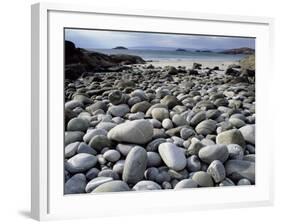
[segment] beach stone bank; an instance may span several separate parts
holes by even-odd
[[[164,66],[164,61],[146,63],[140,56],[117,54],[108,55],[77,48],[74,43],[66,42],[66,57],[64,89],[65,108],[64,133],[64,148],[59,150],[64,150],[64,194],[73,194],[136,191],[178,190],[190,188],[254,185],[256,181],[255,170],[256,153],[255,144],[255,80],[253,66],[245,68],[246,61],[252,61],[252,56],[244,60],[242,64],[235,62],[233,64],[217,62],[203,62],[187,63],[183,66]]]

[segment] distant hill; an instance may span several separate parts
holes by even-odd
[[[196,52],[210,53],[212,53],[212,51],[210,50],[196,50]]]
[[[177,48],[176,51],[186,52],[186,50],[182,48]]]
[[[113,49],[118,50],[125,50],[129,49],[123,46],[116,46],[118,47],[114,47]]]
[[[254,54],[255,52],[255,50],[251,48],[245,47],[241,47],[243,48],[238,48],[230,49],[219,52],[219,53],[228,54]]]

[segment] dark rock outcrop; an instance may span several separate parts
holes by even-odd
[[[74,43],[70,41],[65,41],[65,78],[73,80],[78,78],[85,72],[92,72],[115,71],[121,71],[127,68],[123,65],[138,64],[144,64],[145,62],[141,57],[132,55],[125,55],[121,54],[113,55],[108,55],[97,52],[91,52],[87,50],[80,48],[76,48]]]
[[[249,82],[254,83],[255,79],[255,55],[250,55],[240,60],[240,62],[239,63],[241,67],[241,75],[247,77],[249,81]]]

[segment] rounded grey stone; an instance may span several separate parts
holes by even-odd
[[[251,185],[251,183],[248,179],[242,178],[244,179],[240,179],[237,184],[237,185],[241,186],[239,185]]]
[[[122,92],[118,90],[115,90],[111,92],[108,96],[109,101],[114,105],[117,105],[123,103],[124,100]]]
[[[255,162],[255,154],[247,154],[249,155],[244,155],[243,158],[243,160],[253,162]]]
[[[226,175],[225,169],[221,161],[217,160],[214,160],[209,166],[207,170],[207,174],[208,172],[212,177],[215,182],[215,183],[219,183],[223,180],[225,179]]]
[[[162,184],[164,182],[169,182],[171,179],[170,175],[165,171],[160,172],[156,177],[155,180],[158,184]]]
[[[95,166],[97,162],[97,158],[94,156],[90,154],[84,153],[80,153],[72,157],[66,161],[65,168],[71,173],[75,173],[84,172]]]
[[[146,116],[151,117],[152,115],[152,110],[156,108],[163,108],[168,109],[168,107],[167,106],[160,103],[155,103],[157,104],[153,104],[148,110],[147,109]]]
[[[67,128],[68,131],[81,131],[83,132],[87,130],[89,126],[89,122],[87,120],[80,118],[75,118],[71,119],[68,123]]]
[[[116,150],[110,150],[106,151],[103,155],[103,156],[106,160],[111,162],[115,162],[119,160],[121,156],[119,152]]]
[[[206,172],[202,171],[197,171],[199,172],[194,173],[192,177],[192,181],[193,179],[199,186],[204,187],[213,187],[214,185],[211,175]]]
[[[147,169],[144,174],[145,178],[145,179],[155,181],[158,174],[159,174],[159,170],[158,169],[154,167],[151,167]]]
[[[118,125],[109,131],[108,136],[109,139],[114,140],[120,142],[125,142],[139,144],[144,144],[148,142],[152,139],[153,133],[153,129],[152,125],[149,121],[142,119],[141,120],[129,121]]]
[[[146,111],[150,108],[151,104],[150,103],[146,101],[143,101],[135,104],[131,107],[131,111],[132,113],[141,112],[146,113]]]
[[[146,148],[147,152],[148,151],[158,152],[158,149],[159,145],[167,141],[166,140],[165,138],[158,138],[154,140],[149,143],[148,144]]]
[[[217,135],[216,139],[216,143],[219,144],[227,144],[225,145],[232,144],[237,144],[241,146],[243,149],[245,146],[245,142],[244,138],[239,130],[235,129],[231,129],[233,130],[228,130],[221,133]]]
[[[238,181],[243,178],[246,178],[254,184],[255,182],[255,163],[253,162],[242,160],[230,160],[225,163],[226,174],[231,180]]]
[[[92,129],[88,130],[86,134],[83,137],[83,141],[87,143],[89,143],[92,138],[97,135],[102,135],[106,136],[107,135],[107,131],[103,129]]]
[[[86,178],[84,174],[80,173],[76,174],[69,179],[68,180],[65,184],[64,189],[64,193],[67,194],[72,194],[85,193],[86,182]]]
[[[165,105],[170,109],[171,109],[175,106],[180,104],[179,100],[174,96],[172,95],[166,95],[163,99],[162,98],[160,102],[162,102],[160,103]]]
[[[146,100],[147,96],[146,98],[146,94],[143,90],[139,89],[137,89],[133,91],[130,95],[132,97],[139,97],[142,101],[145,100]]]
[[[226,161],[229,155],[228,149],[227,149],[226,145],[220,145],[216,144],[218,145],[212,145],[206,146],[200,149],[199,153],[198,154],[199,158],[204,162],[209,164],[215,160],[219,160],[223,163]]]
[[[182,126],[187,124],[187,123],[186,119],[182,116],[178,114],[175,114],[172,118],[173,123],[177,126]]]
[[[180,147],[183,147],[184,140],[181,138],[176,136],[172,136],[171,138],[174,144],[175,144]]]
[[[66,132],[65,133],[65,137],[64,142],[65,140],[65,146],[66,146],[71,143],[78,141],[82,141],[84,134],[83,132],[79,131],[68,131]]]
[[[197,113],[192,117],[192,119],[190,121],[190,125],[195,126],[197,125],[202,121],[206,119],[206,113],[205,111],[201,111]]]
[[[234,182],[228,178],[225,178],[219,185],[220,187],[229,186],[235,186]]]
[[[87,171],[86,176],[87,179],[89,180],[93,179],[97,177],[99,172],[100,172],[100,170],[94,167],[95,168],[91,168],[91,169]]]
[[[145,116],[143,112],[139,112],[131,114],[128,116],[129,121],[130,120],[135,120],[144,119]]]
[[[242,120],[238,118],[232,117],[229,119],[229,121],[234,127],[239,128],[243,127],[245,124],[246,123]]]
[[[130,189],[128,185],[124,181],[116,180],[115,181],[111,181],[100,185],[92,191],[92,193],[105,192],[115,192],[130,191]]]
[[[116,162],[113,167],[112,170],[117,173],[118,173],[121,177],[124,169],[125,160],[120,160]]]
[[[195,133],[192,129],[188,128],[182,128],[180,132],[180,135],[182,139],[186,140],[195,134]]]
[[[112,122],[107,122],[103,121],[96,125],[96,128],[101,129],[108,131],[110,130],[117,125],[118,124],[116,124]]]
[[[187,150],[190,155],[198,155],[198,152],[201,151],[199,150],[205,146],[196,138],[193,138],[192,137],[191,142]]]
[[[127,156],[125,161],[123,173],[122,178],[125,182],[132,184],[134,184],[143,179],[145,170],[146,170],[147,164],[147,154],[144,148],[140,147],[141,146],[136,146],[131,150]]]
[[[161,186],[162,186],[163,189],[172,189],[172,187],[171,183],[170,183],[166,181],[164,181]]]
[[[215,145],[215,142],[213,140],[206,138],[205,138],[201,140],[201,143],[206,146],[211,145]]]
[[[240,145],[236,144],[229,144],[228,146],[227,144],[227,148],[229,153],[229,159],[242,160],[243,160],[244,154],[244,150]]]
[[[101,101],[99,101],[95,102],[96,103],[89,105],[91,106],[86,107],[86,110],[91,113],[92,113],[100,109],[104,110],[102,111],[107,111],[107,104],[106,106],[105,102]]]
[[[79,107],[83,107],[83,103],[77,100],[73,100],[69,101],[65,103],[65,109],[73,110],[74,108]]]
[[[243,127],[242,127],[239,129],[246,142],[251,143],[249,144],[255,145],[255,125],[247,125]]]
[[[65,150],[65,158],[69,158],[75,155],[77,151],[78,147],[80,143],[81,142],[73,142],[75,143],[70,143],[70,144],[66,146],[64,152]]]
[[[169,118],[169,111],[165,108],[154,108],[151,112],[151,114],[153,118],[158,120],[162,122],[164,119]]]
[[[129,106],[132,106],[137,103],[141,102],[141,99],[138,97],[130,97],[127,103],[128,103]]]
[[[94,155],[97,155],[97,152],[92,148],[90,146],[83,142],[81,142],[78,147],[77,152],[78,153],[86,153]]]
[[[122,117],[130,111],[130,109],[128,105],[126,104],[122,104],[118,105],[115,105],[108,108],[108,113],[112,115],[113,116],[118,117]]]
[[[110,141],[107,137],[108,136],[101,135],[97,135],[95,136],[90,140],[89,145],[89,146],[98,151],[100,151],[104,148],[109,147],[111,146],[111,142]]]
[[[168,171],[169,176],[170,174],[171,179],[177,179],[179,180],[186,179],[189,175],[188,171],[186,169],[180,170],[182,171],[177,171],[170,169]]]
[[[136,184],[133,188],[133,190],[140,191],[155,190],[161,190],[161,186],[157,184],[158,183],[152,181],[144,180],[145,181],[141,181]]]
[[[88,193],[92,191],[100,185],[104,183],[106,183],[114,180],[112,179],[114,178],[108,177],[97,177],[88,182],[86,186],[85,191]]]
[[[176,146],[175,144],[166,142],[168,143],[163,143],[159,145],[159,153],[161,157],[164,162],[168,167],[177,171],[184,169],[186,165],[186,158],[184,153],[182,149]]]
[[[201,122],[197,125],[195,129],[198,134],[206,135],[211,134],[214,132],[215,132],[216,128],[216,122],[214,120],[208,119],[209,120],[205,120]]]
[[[147,156],[148,160],[147,163],[147,167],[157,167],[161,165],[162,161],[160,155],[158,153],[149,151],[148,153],[147,151]]]
[[[115,180],[119,180],[120,178],[117,172],[114,171],[106,167],[103,168],[106,168],[98,173],[98,177],[110,177],[114,179]]]
[[[117,143],[116,150],[118,150],[123,156],[127,156],[131,149],[137,145],[133,144],[127,144],[119,143],[118,145]]]
[[[156,119],[149,119],[149,123],[150,121],[153,126],[153,128],[161,128],[162,126],[161,122]]]
[[[193,172],[199,171],[201,168],[201,163],[199,159],[196,155],[191,155],[191,156],[187,158],[187,167],[188,171]]]
[[[246,149],[249,153],[254,154],[255,154],[255,146],[248,144],[246,145]]]
[[[197,181],[196,183],[194,180],[190,179],[185,179],[183,180],[182,180],[175,185],[174,189],[176,190],[188,188],[194,188],[198,187]]]
[[[173,123],[169,118],[165,118],[162,122],[162,127],[165,129],[170,129],[174,127],[173,124]]]

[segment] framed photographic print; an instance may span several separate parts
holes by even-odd
[[[264,91],[270,88],[270,69],[272,42],[272,19],[251,17],[178,12],[149,11],[137,10],[131,11],[102,9],[80,6],[70,6],[42,3],[32,5],[32,216],[38,220],[132,214],[178,211],[193,209],[270,205],[273,199],[272,182],[272,137],[266,132],[270,127],[268,101]]]

